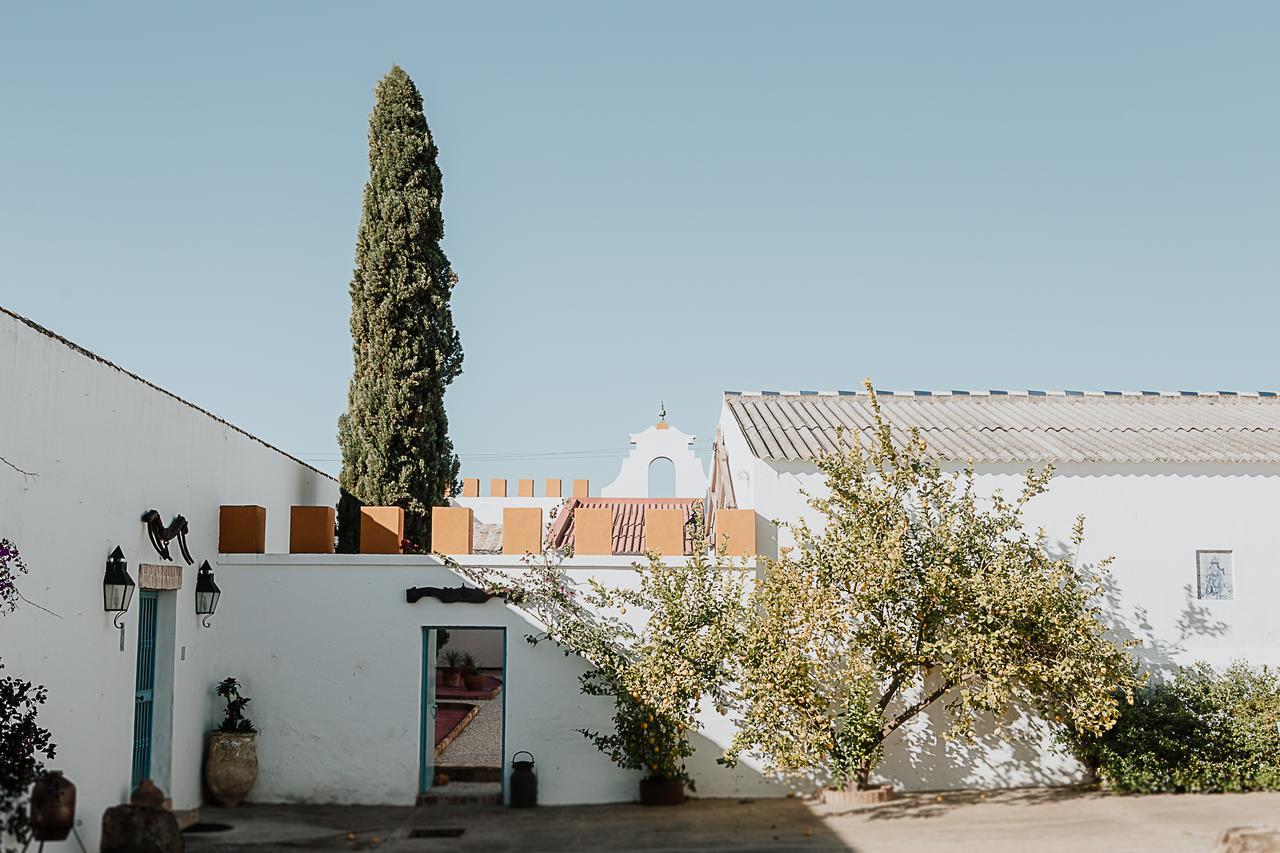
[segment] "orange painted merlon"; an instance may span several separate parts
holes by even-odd
[[[506,507],[503,511],[503,553],[516,555],[539,554],[542,550],[542,509],[537,507],[521,508]]]
[[[471,554],[473,549],[473,510],[468,507],[432,507],[431,552],[449,555],[462,554]]]
[[[667,556],[680,556],[684,554],[685,526],[687,515],[684,509],[646,509],[644,522],[645,538],[644,551],[654,551]]]
[[[562,497],[562,481],[559,479],[546,479],[546,497]]]
[[[612,509],[608,507],[594,508],[579,508],[573,510],[574,550],[574,555],[608,555],[612,554],[613,529]]]
[[[220,506],[218,548],[220,553],[243,553],[264,554],[266,545],[266,507],[253,505]]]
[[[480,482],[478,478],[467,478],[463,480],[462,497],[478,497],[480,490]]]
[[[522,497],[534,497],[534,480],[530,479],[519,479],[517,487],[517,496]]]
[[[490,495],[496,497],[507,497],[507,481],[504,479],[491,479],[490,484]]]
[[[669,429],[669,424],[664,420],[656,423],[654,427],[660,430],[665,430]]]
[[[360,540],[360,554],[401,554],[401,542],[404,538],[404,509],[396,506],[361,507]]]
[[[715,539],[714,546],[718,551],[722,549],[728,557],[756,557],[756,514],[754,510],[746,509],[719,509],[715,515]]]
[[[290,539],[289,552],[297,554],[310,554],[333,553],[335,549],[335,508],[331,506],[292,506],[290,513]]]
[[[589,480],[585,479],[575,479],[573,482],[573,497],[589,497]]]

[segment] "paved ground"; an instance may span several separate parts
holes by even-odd
[[[204,809],[202,821],[234,824],[234,830],[217,834],[187,835],[187,849],[195,853],[263,853],[304,850],[503,851],[669,850],[674,851],[803,851],[879,853],[898,851],[980,851],[984,853],[1097,850],[1124,853],[1209,850],[1216,835],[1227,827],[1254,824],[1280,825],[1280,793],[1130,797],[1056,789],[1028,789],[987,793],[911,794],[882,805],[834,808],[798,800],[695,800],[675,808],[651,809],[635,805],[586,806],[515,810],[490,807],[371,808],[298,806],[243,806],[235,810]],[[462,829],[461,836],[412,838],[414,830],[443,831]]]
[[[436,761],[437,767],[464,766],[500,767],[502,763],[501,749],[502,741],[502,698],[491,700],[468,699],[464,701],[479,706],[478,714],[443,751]]]

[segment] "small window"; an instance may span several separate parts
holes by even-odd
[[[1230,600],[1234,598],[1234,583],[1231,551],[1197,551],[1197,586],[1199,599]]]

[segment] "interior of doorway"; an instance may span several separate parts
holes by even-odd
[[[506,631],[503,627],[435,626],[424,629],[424,694],[423,770],[419,794],[423,800],[481,804],[502,803],[504,779],[506,680]],[[431,739],[428,753],[427,736]]]

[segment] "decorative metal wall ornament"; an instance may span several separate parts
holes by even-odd
[[[181,515],[176,515],[168,527],[164,526],[159,512],[153,508],[143,514],[141,521],[147,526],[148,534],[153,546],[161,557],[167,560],[172,560],[168,546],[169,541],[177,538],[182,555],[188,565],[193,565],[194,561],[188,549],[186,542],[186,536],[189,531],[187,520]]]
[[[456,587],[414,587],[406,590],[406,602],[413,604],[425,597],[434,597],[445,603],[483,603],[494,597],[494,594],[480,588],[464,586]]]
[[[201,618],[201,625],[206,628],[210,627],[209,620],[216,610],[220,596],[220,590],[214,581],[213,573],[209,564],[206,559],[201,565],[198,571],[195,598],[195,608],[197,616]]]

